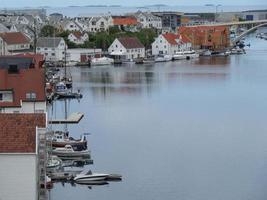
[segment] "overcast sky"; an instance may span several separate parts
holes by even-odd
[[[0,7],[4,8],[7,7],[25,7],[48,6],[59,6],[61,7],[73,5],[92,5],[96,4],[107,5],[117,4],[115,5],[140,6],[156,4],[179,5],[202,5],[212,3],[212,4],[235,5],[267,5],[267,1],[265,0],[202,0],[147,0],[131,0],[133,1],[125,0],[105,0],[99,1],[101,0],[0,0]]]

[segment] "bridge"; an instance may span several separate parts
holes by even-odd
[[[267,20],[256,20],[252,21],[239,21],[235,22],[219,23],[210,23],[198,25],[190,25],[186,27],[192,27],[215,26],[248,26],[249,28],[238,36],[232,41],[231,42],[231,47],[229,48],[232,48],[243,38],[247,35],[261,27],[266,26],[267,26]]]

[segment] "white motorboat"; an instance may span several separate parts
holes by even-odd
[[[186,59],[186,54],[185,56],[184,52],[177,52],[173,55],[172,59],[173,57],[173,60],[181,60]]]
[[[114,64],[114,59],[106,57],[103,57],[99,58],[93,58],[91,61],[91,66],[99,66],[106,65],[110,65]]]
[[[172,56],[170,55],[157,55],[159,56],[155,58],[155,62],[167,62],[172,61]]]
[[[56,156],[50,156],[47,161],[47,168],[55,168],[61,166],[62,162],[62,160]]]
[[[191,50],[189,51],[185,51],[183,52],[186,57],[186,59],[190,59],[199,58],[199,54],[197,53],[195,52],[197,51]]]
[[[246,53],[245,52],[245,50],[243,49],[237,48],[233,48],[231,51],[232,56],[233,55],[238,55]]]
[[[205,50],[204,52],[203,50],[202,56],[211,56],[212,52],[209,50]]]
[[[88,183],[96,181],[102,181],[106,179],[108,176],[109,178],[109,174],[101,173],[92,173],[92,172],[90,169],[89,171],[83,172],[77,175],[73,180],[78,183]]]
[[[89,150],[75,151],[71,145],[67,145],[63,148],[57,148],[53,150],[52,151],[53,155],[56,155],[60,157],[90,157],[90,152]]]

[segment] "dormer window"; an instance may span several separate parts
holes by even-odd
[[[36,93],[34,92],[28,92],[30,93],[26,93],[26,99],[29,100],[36,100]]]

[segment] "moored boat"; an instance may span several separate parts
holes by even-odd
[[[96,181],[102,181],[106,179],[109,175],[110,174],[100,173],[92,173],[92,171],[90,170],[85,173],[83,171],[82,173],[77,175],[74,179],[75,182],[80,183],[84,183],[84,184]]]
[[[61,158],[62,157],[90,157],[90,152],[89,150],[75,151],[71,145],[67,145],[63,148],[56,148],[53,150],[52,151],[53,155],[56,155]]]
[[[173,60],[181,60],[186,59],[186,55],[182,52],[177,52],[173,55],[172,59],[173,57]]]
[[[183,52],[186,57],[186,59],[190,59],[199,58],[199,54],[197,53],[195,52],[197,51],[191,50],[189,51],[185,51]]]
[[[97,66],[110,65],[114,64],[114,59],[106,57],[102,57],[100,58],[93,58],[90,62],[91,66]]]
[[[155,59],[155,62],[168,62],[172,60],[172,56],[170,55],[160,55],[162,54],[158,55]]]

